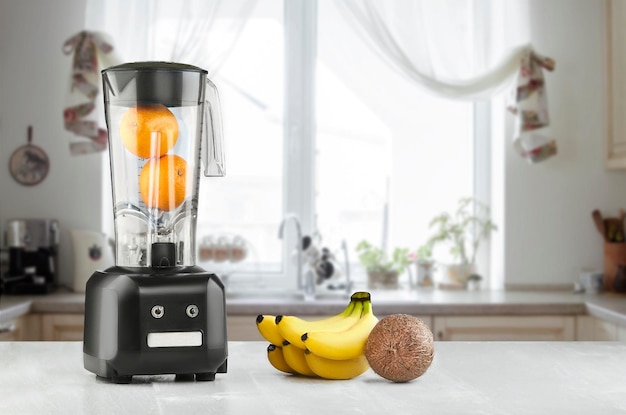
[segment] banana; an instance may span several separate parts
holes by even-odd
[[[272,344],[281,346],[285,339],[281,336],[276,325],[274,315],[257,315],[256,322],[257,328],[261,335],[268,341]]]
[[[273,344],[270,344],[267,349],[267,356],[270,363],[273,367],[282,372],[289,373],[296,373],[286,362],[284,358],[282,348]]]
[[[292,345],[286,340],[283,343],[282,350],[284,359],[287,365],[293,369],[296,373],[307,376],[316,376],[314,372],[310,369],[308,365],[304,354],[304,350],[299,348]]]
[[[301,338],[304,333],[312,333],[317,331],[332,332],[341,332],[347,330],[358,322],[362,313],[363,305],[363,301],[357,300],[351,302],[344,312],[350,313],[341,318],[330,318],[333,320],[326,319],[314,321],[307,321],[294,316],[280,316],[276,317],[276,322],[280,335],[288,342],[302,350],[306,348]]]
[[[333,360],[318,356],[312,353],[307,349],[305,352],[305,358],[308,365],[315,374],[323,378],[339,380],[350,379],[359,376],[369,369],[369,365],[366,357],[362,354],[356,358],[344,360]]]
[[[378,318],[373,313],[371,301],[365,301],[363,312],[358,322],[348,329],[341,332],[316,331],[304,333],[301,338],[307,349],[314,354],[328,359],[339,360],[346,360],[356,358],[363,354],[365,344],[370,333],[378,321]]]

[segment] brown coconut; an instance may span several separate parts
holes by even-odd
[[[379,375],[394,382],[405,382],[410,381],[424,374],[431,364],[434,356],[434,349],[433,334],[429,328],[423,321],[416,317],[404,314],[394,314],[382,318],[373,329],[369,335],[365,348],[364,353],[371,368]]]

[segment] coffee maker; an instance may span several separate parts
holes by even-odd
[[[216,373],[225,373],[227,368],[227,341],[224,285],[218,276],[195,265],[195,237],[201,160],[204,164],[204,176],[224,176],[220,107],[216,86],[207,78],[207,71],[191,65],[161,62],[136,62],[110,67],[102,71],[113,193],[115,237],[115,266],[93,273],[86,285],[84,341],[84,368],[115,383],[129,383],[135,375],[174,374],[199,381],[214,380]]]
[[[44,294],[52,292],[56,287],[56,274],[59,239],[59,229],[57,220],[47,219],[14,219],[6,222],[5,239],[5,246],[8,251],[8,268],[2,279],[2,291],[7,294]]]

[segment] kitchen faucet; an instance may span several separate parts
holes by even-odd
[[[302,239],[302,232],[300,222],[295,214],[287,214],[280,225],[278,235],[279,239],[283,239],[285,224],[290,221],[293,221],[296,231],[297,242],[296,246],[297,250],[297,286],[299,290],[303,290],[306,298],[312,298],[315,293],[315,278],[314,273],[308,269],[306,285],[303,280],[302,269],[303,262],[302,258],[303,254]]]

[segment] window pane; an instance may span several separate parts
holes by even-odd
[[[227,262],[219,264],[226,272],[230,270],[255,272],[264,271],[280,271],[282,258],[282,241],[277,238],[278,226],[282,217],[283,195],[283,137],[282,128],[283,28],[282,3],[270,0],[260,0],[235,47],[215,78],[220,94],[223,115],[226,152],[226,178],[203,178],[200,188],[200,211],[198,219],[198,239],[201,247],[203,238],[212,237],[214,242],[221,236],[225,242],[231,242],[235,236],[242,236],[248,243],[249,251],[245,261],[233,265]],[[213,269],[217,267],[215,263],[203,264],[199,255],[199,263]]]
[[[389,251],[398,246],[415,249],[429,237],[428,225],[432,217],[444,210],[454,209],[459,197],[473,195],[473,104],[437,98],[400,76],[382,61],[345,22],[331,2],[320,0],[318,22],[317,100],[317,186],[316,199],[317,221],[325,246],[336,250],[345,238],[348,245],[352,262],[357,262],[354,248],[359,241],[365,239],[376,245],[386,245]],[[438,259],[446,260],[446,252],[437,251]]]

